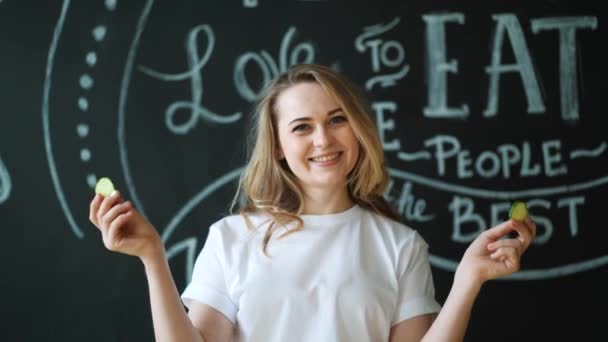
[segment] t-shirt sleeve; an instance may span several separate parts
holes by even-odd
[[[418,233],[414,231],[414,237],[405,245],[401,255],[401,263],[405,266],[400,268],[401,273],[399,280],[399,291],[397,308],[392,323],[394,325],[400,322],[419,315],[434,313],[438,312],[442,308],[435,299],[435,292],[428,254],[428,245]]]
[[[184,305],[189,308],[193,302],[198,302],[206,304],[220,312],[235,324],[236,320],[237,307],[231,299],[227,286],[225,275],[225,270],[223,266],[225,246],[222,245],[221,234],[219,227],[211,226],[204,246],[197,258],[194,265],[191,282],[187,286],[181,296]]]

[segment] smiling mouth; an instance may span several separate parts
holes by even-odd
[[[316,157],[308,159],[314,162],[326,162],[334,160],[338,158],[342,153],[343,152],[338,152],[334,153]]]

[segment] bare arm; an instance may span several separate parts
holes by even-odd
[[[181,341],[204,342],[202,334],[194,327],[188,316],[183,306],[177,290],[164,254],[163,253],[149,260],[143,260],[149,287],[149,292],[153,323],[156,341]]]
[[[481,283],[475,283],[463,281],[455,279],[454,283],[446,300],[440,312],[424,337],[421,341],[463,341],[465,335],[473,305],[482,285]]]
[[[391,330],[391,342],[428,341],[436,342],[453,341],[463,341],[465,335],[473,305],[483,284],[488,280],[496,278],[513,273],[519,270],[521,255],[526,251],[536,234],[536,227],[533,221],[528,220],[523,223],[509,220],[480,234],[471,244],[465,253],[456,271],[453,285],[447,298],[441,310],[433,322],[431,315],[423,315],[409,319],[394,326]],[[515,238],[501,239],[511,231],[516,231],[519,235]]]
[[[101,230],[104,244],[109,250],[139,257],[144,265],[148,283],[153,322],[156,341],[203,342],[230,341],[233,328],[230,321],[219,313],[208,307],[201,309],[202,303],[197,307],[194,314],[189,317],[182,303],[170,271],[162,241],[155,228],[131,206],[130,202],[121,202],[120,195],[117,191],[114,196],[104,198],[98,195],[92,200],[90,207],[90,221]]]
[[[532,220],[528,219],[522,223],[511,219],[481,233],[471,244],[467,249],[455,273],[454,282],[442,309],[429,330],[424,337],[422,341],[463,341],[469,321],[472,308],[482,286],[486,281],[517,272],[520,266],[520,259],[533,240],[536,234],[536,226]],[[517,232],[518,236],[514,238],[505,238],[510,232]]]
[[[156,341],[199,341],[210,342],[231,341],[233,337],[234,326],[223,314],[204,304],[194,302],[190,307],[190,312],[186,314],[172,277],[166,260],[163,256],[157,260],[148,260],[144,261],[149,286],[150,298]]]
[[[389,342],[419,342],[431,326],[436,315],[434,314],[425,314],[408,319],[397,324],[391,328]]]
[[[474,301],[477,296],[481,285],[467,284],[455,281],[447,298],[439,314],[430,314],[417,316],[399,323],[392,328],[390,342],[408,342],[431,341],[463,341],[465,335]]]

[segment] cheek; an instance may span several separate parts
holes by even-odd
[[[351,172],[354,168],[357,163],[360,156],[361,151],[361,147],[359,142],[353,132],[349,139],[350,151],[351,149],[350,157],[348,162],[349,172]]]
[[[285,136],[282,132],[278,134],[277,149],[279,155],[280,155],[281,159],[286,159],[289,154],[289,145],[288,140]]]
[[[349,145],[352,152],[352,155],[355,160],[357,159],[360,151],[360,144],[354,133],[351,133],[349,136]]]
[[[302,158],[303,152],[303,148],[299,142],[289,138],[281,137],[280,141],[280,145],[283,158],[291,165],[295,162]]]
[[[360,147],[358,141],[356,141],[355,144],[352,155],[352,159],[350,163],[350,171],[352,171],[352,170],[357,163],[360,153]]]

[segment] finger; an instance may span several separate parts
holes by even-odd
[[[532,240],[534,240],[536,236],[537,227],[535,222],[532,218],[528,216],[526,219],[526,222],[527,226],[530,230],[532,238]]]
[[[507,256],[507,257],[505,261],[506,262],[511,264],[509,265],[513,272],[515,272],[519,271],[520,267],[520,260],[519,255],[515,249],[507,247],[506,249],[505,247],[505,252]]]
[[[98,226],[97,213],[98,211],[103,198],[100,194],[96,194],[90,204],[89,220],[97,227]]]
[[[491,228],[485,231],[486,236],[491,240],[493,241],[498,240],[498,239],[512,231],[513,231],[513,226],[512,228],[511,220],[507,220],[494,227]]]
[[[520,259],[515,248],[511,247],[503,247],[498,249],[493,253],[489,256],[493,259],[504,263],[511,272],[515,272],[519,270],[520,266]]]
[[[508,257],[508,255],[507,251],[511,250],[514,248],[512,247],[507,246],[496,249],[490,256],[493,259],[501,259],[504,257]]]
[[[530,229],[525,222],[521,222],[514,220],[510,220],[513,227],[518,234],[517,239],[522,242],[523,245],[527,247],[531,243],[532,239],[532,233]]]
[[[109,249],[116,250],[121,246],[119,245],[122,240],[121,235],[121,230],[132,215],[134,211],[129,210],[118,215],[114,221],[110,224],[107,237],[108,241],[108,245],[105,246]]]
[[[114,206],[104,215],[101,221],[104,227],[109,227],[119,214],[123,213],[126,211],[130,210],[131,206],[131,202],[130,201],[126,201],[126,202],[121,203]]]
[[[536,236],[536,224],[531,217],[527,217],[524,221],[525,228],[527,229],[529,233],[528,238],[530,238],[526,241],[525,248],[526,250],[532,242],[535,240]]]
[[[500,239],[498,240],[488,244],[488,250],[493,251],[495,251],[500,248],[510,247],[515,249],[516,250],[518,255],[521,255],[524,249],[524,245],[523,244],[520,240],[516,239]]]
[[[112,206],[119,201],[121,196],[119,191],[114,191],[110,196],[103,198],[103,200],[97,213],[97,219],[99,223],[101,223],[101,219]]]

